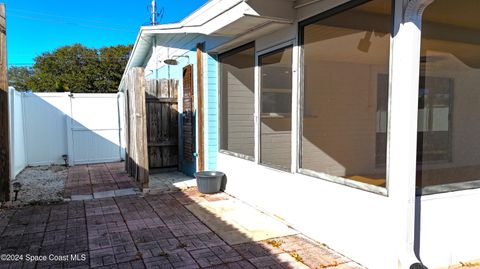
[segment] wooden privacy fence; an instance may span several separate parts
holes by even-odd
[[[131,175],[139,182],[142,188],[148,188],[149,176],[149,171],[155,169],[178,167],[178,81],[165,79],[161,80],[144,80],[144,68],[132,68],[128,73],[121,87],[125,92],[126,100],[125,107],[126,157],[126,170]]]
[[[183,153],[184,159],[190,162],[194,161],[193,155],[195,151],[194,142],[194,134],[193,97],[193,65],[188,65],[183,68],[183,112],[184,116],[182,130],[183,128]]]
[[[178,81],[174,80],[165,80],[147,80],[146,87],[146,115],[148,146],[148,151],[149,169],[158,169],[176,167],[178,166]]]
[[[125,92],[126,97],[125,106],[125,121],[126,143],[126,171],[138,181],[142,188],[148,188],[148,176],[149,172],[148,165],[148,158],[147,154],[148,150],[147,145],[145,107],[145,89],[144,72],[143,68],[132,68],[128,73],[122,86]]]

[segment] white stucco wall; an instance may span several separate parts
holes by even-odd
[[[227,185],[226,192],[285,220],[295,228],[312,238],[329,246],[354,260],[372,269],[396,268],[396,258],[393,249],[391,215],[395,213],[391,211],[388,197],[348,187],[312,177],[275,170],[254,163],[250,161],[218,153],[218,169],[225,172],[227,176]]]
[[[420,235],[418,243],[420,250],[420,256],[424,264],[430,268],[444,267],[453,264],[480,259],[480,234],[479,230],[480,224],[480,219],[477,208],[480,203],[480,189],[475,189],[442,194],[430,195],[421,197],[421,205],[419,209],[419,220],[420,226],[417,228]]]
[[[369,268],[397,268],[400,255],[397,244],[400,237],[396,220],[399,220],[396,203],[400,201],[392,197],[371,193],[308,176],[279,171],[259,165],[254,162],[219,153],[217,161],[219,170],[226,172],[228,179],[227,192],[281,218],[310,237],[326,244]],[[480,258],[478,249],[480,220],[474,210],[475,206],[480,203],[480,190],[471,190],[451,193],[426,196],[417,199],[417,219],[416,232],[419,236],[415,243],[420,250],[420,260],[430,268],[444,267],[462,262]],[[297,38],[297,25],[295,24],[270,35],[265,35],[255,40],[256,44],[256,51],[260,52],[274,46]],[[297,17],[302,19],[322,12],[339,1],[322,1],[298,10]],[[372,168],[374,159],[366,159],[366,167]],[[397,62],[405,64],[404,60],[397,57]],[[397,68],[409,68],[397,63]],[[376,72],[387,73],[383,69]],[[395,180],[402,180],[398,175]]]
[[[369,268],[378,269],[398,268],[398,262],[401,254],[397,243],[402,240],[407,241],[404,216],[398,209],[402,209],[402,202],[410,202],[414,199],[403,200],[404,189],[395,197],[393,189],[403,189],[412,178],[415,169],[403,169],[405,164],[391,164],[397,173],[393,173],[395,183],[390,181],[390,196],[384,196],[352,188],[313,177],[274,170],[246,160],[218,153],[217,169],[226,173],[228,178],[227,192],[284,220],[297,229],[314,239],[324,243]],[[417,197],[417,235],[416,244],[420,250],[420,259],[430,268],[443,267],[463,261],[479,259],[478,242],[480,242],[480,220],[476,211],[476,205],[480,204],[480,190],[470,190],[450,193]],[[405,82],[405,77],[414,73],[412,67],[419,58],[410,54],[405,54],[402,47],[412,46],[411,31],[414,25],[403,25],[403,33],[395,35],[396,43],[395,53],[391,55],[392,65],[391,73],[396,73],[393,88],[397,91],[396,108],[397,131],[411,123],[412,131],[415,125],[407,110],[416,108],[414,98],[410,100],[406,107],[398,93],[406,88],[413,89],[419,85],[409,77]],[[296,42],[299,24],[295,23],[268,35],[263,35],[255,40],[256,52],[260,53],[274,46],[290,41]],[[325,0],[316,2],[296,10],[297,22],[349,1],[344,0]],[[456,161],[467,164],[475,163],[478,158],[478,144],[469,144],[467,154],[453,152]],[[398,155],[390,160],[402,161],[403,155],[408,154],[406,146],[416,144],[409,138],[408,143],[397,143],[392,147]],[[466,102],[478,100],[476,95],[469,98],[454,98],[454,109],[462,108]],[[397,21],[405,16],[400,11],[409,1],[397,1]],[[375,161],[371,158],[364,161],[358,171],[366,167],[371,170]],[[395,142],[404,142],[407,138],[398,131]],[[387,70],[375,70],[370,76],[373,80],[379,74]],[[468,75],[460,71],[457,75],[459,83]],[[467,111],[462,117],[475,114],[475,111]],[[209,37],[201,37],[194,42],[206,41]],[[210,45],[207,41],[207,50],[221,44]],[[373,148],[362,148],[363,151],[373,152]],[[361,147],[366,147],[369,141],[362,141]],[[469,140],[455,140],[457,145]],[[454,133],[460,126],[453,126]],[[298,1],[299,5],[310,1]],[[374,117],[373,109],[368,115]],[[371,126],[369,130],[373,133],[375,128]],[[465,128],[472,128],[468,125],[461,125]],[[402,95],[405,99],[412,96]],[[433,71],[431,75],[440,75]],[[148,67],[153,66],[150,60]],[[372,108],[376,106],[372,100]],[[344,73],[356,72],[352,70]]]

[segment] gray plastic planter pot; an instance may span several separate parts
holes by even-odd
[[[220,191],[222,180],[225,174],[223,172],[215,171],[204,171],[200,172],[194,173],[195,178],[196,176],[197,185],[199,192],[203,193],[208,194],[216,193]]]

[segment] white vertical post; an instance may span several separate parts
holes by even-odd
[[[261,105],[260,100],[261,96],[260,89],[260,82],[261,77],[260,72],[261,70],[259,64],[259,57],[258,53],[255,53],[254,81],[254,116],[253,114],[254,120],[254,153],[255,163],[260,164],[261,144],[260,140],[261,138]]]
[[[9,144],[10,150],[9,149],[10,155],[10,178],[12,181],[15,177],[15,155],[14,151],[16,150],[14,146],[15,144],[16,139],[14,133],[15,105],[16,107],[15,101],[15,97],[16,93],[14,88],[13,87],[9,87],[8,89],[9,95],[8,94],[9,100],[8,98],[9,109],[8,107],[9,113],[9,126],[10,146]]]
[[[21,97],[22,103],[21,107],[22,111],[22,118],[23,138],[24,152],[25,160],[25,164],[26,166],[29,165],[28,148],[28,141],[26,133],[27,128],[26,127],[26,110],[27,94],[24,92],[22,92]]]
[[[298,169],[299,165],[299,159],[300,147],[299,149],[300,129],[299,120],[301,119],[299,111],[300,104],[300,100],[299,95],[300,87],[299,83],[300,79],[299,73],[298,71],[300,67],[300,50],[298,38],[298,22],[295,26],[296,30],[292,48],[292,99],[291,124],[292,128],[291,137],[291,172],[296,173]]]
[[[209,126],[210,128],[209,119],[209,89],[208,85],[209,79],[208,72],[209,74],[209,56],[207,52],[202,53],[203,61],[203,97],[204,125],[204,170],[211,170],[209,162],[210,157],[209,152],[210,145],[209,138]],[[206,42],[204,45],[204,49],[206,52]]]
[[[72,120],[70,117],[66,116],[65,118],[66,122],[66,127],[67,143],[68,166],[74,166],[74,158],[73,153],[74,155],[73,149],[72,124]]]
[[[125,160],[125,149],[126,145],[125,126],[125,94],[124,92],[118,92],[117,95],[117,112],[118,118],[119,140],[119,148],[120,160]]]
[[[70,166],[74,166],[75,164],[73,138],[73,119],[72,115],[73,113],[72,109],[73,103],[72,105],[73,99],[73,94],[69,93],[65,93],[64,99],[68,105],[67,114],[65,114],[66,125],[67,145],[68,165]]]
[[[411,268],[412,264],[422,267],[414,253],[416,180],[417,125],[420,58],[421,36],[421,11],[428,5],[427,1],[409,1],[396,1],[395,14],[395,20],[392,49],[390,106],[389,113],[389,138],[387,171],[389,194],[392,201],[392,223],[394,230],[398,256],[398,268]]]

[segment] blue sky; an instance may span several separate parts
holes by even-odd
[[[7,9],[7,38],[8,62],[9,66],[16,65],[31,65],[35,57],[47,51],[51,51],[62,46],[80,43],[88,47],[99,48],[105,46],[134,43],[140,26],[148,24],[150,20],[148,8],[152,0],[84,0],[80,1],[62,0],[3,0]],[[179,21],[205,3],[208,0],[157,0],[158,9],[164,7],[164,14],[161,23],[166,23]]]

